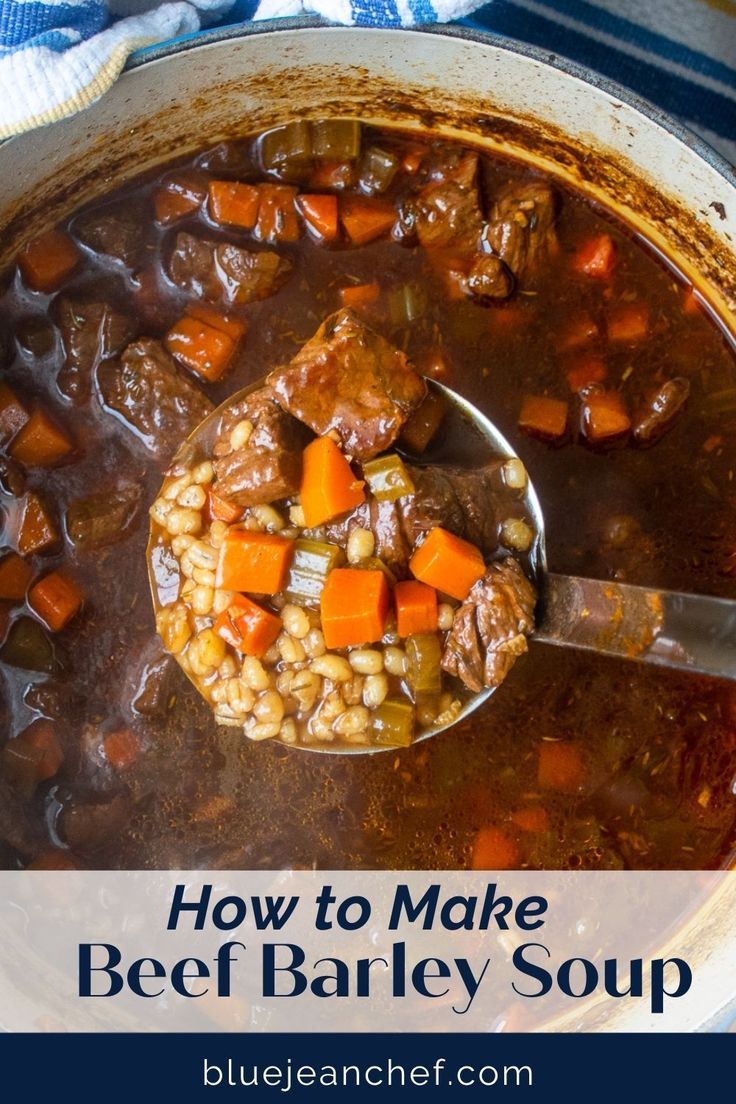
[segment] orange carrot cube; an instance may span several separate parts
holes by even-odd
[[[397,630],[400,637],[407,637],[415,634],[436,632],[438,625],[438,612],[437,593],[434,588],[416,580],[405,580],[397,583],[394,589],[394,597],[397,619]]]
[[[55,544],[58,539],[58,532],[50,514],[45,504],[35,492],[29,492],[25,497],[21,512],[17,541],[17,547],[20,555],[28,555],[39,552]]]
[[[365,500],[363,481],[357,479],[346,458],[331,437],[320,437],[311,442],[304,450],[300,496],[306,527],[312,528],[353,509]]]
[[[195,213],[201,206],[207,194],[206,178],[203,174],[182,172],[169,177],[157,190],[154,195],[155,220],[164,226]]]
[[[650,314],[648,305],[643,303],[634,303],[620,308],[607,319],[607,332],[609,341],[627,343],[634,343],[646,338],[649,332],[649,318]]]
[[[545,741],[540,744],[537,775],[538,784],[543,788],[566,793],[576,793],[583,783],[585,772],[582,758],[578,745],[568,741]]]
[[[297,206],[307,226],[324,241],[336,241],[339,232],[338,219],[338,204],[337,197],[333,195],[308,195],[304,194],[297,197]]]
[[[28,420],[15,438],[10,450],[12,457],[27,466],[35,466],[46,467],[55,465],[73,451],[73,443],[69,438],[43,410],[35,409],[31,414]]]
[[[230,181],[217,180],[209,182],[209,209],[212,219],[221,224],[234,226],[250,230],[256,225],[261,197],[259,188],[255,185]]]
[[[341,200],[340,217],[345,233],[352,244],[358,245],[365,244],[385,235],[392,229],[396,221],[396,210],[390,202],[378,199],[363,198],[356,196],[346,196]]]
[[[601,358],[593,356],[580,358],[566,373],[567,382],[572,392],[579,393],[583,388],[605,381],[607,374],[607,367]]]
[[[386,576],[382,570],[364,570],[356,568],[336,568],[329,573],[321,595],[320,601],[322,629],[326,645],[330,649],[366,644],[380,640],[384,633],[389,604],[389,589]]]
[[[574,258],[573,267],[580,273],[593,277],[606,279],[611,276],[615,262],[616,254],[616,246],[609,234],[603,234],[589,240],[581,246]]]
[[[18,256],[18,263],[25,283],[32,290],[49,294],[58,289],[65,280],[74,272],[80,260],[80,253],[71,238],[64,231],[52,230],[29,242]]]
[[[240,653],[249,656],[262,657],[279,636],[283,626],[281,620],[277,615],[253,602],[244,595],[235,599],[228,608],[219,615],[214,624],[214,631],[236,650]]]
[[[465,599],[472,586],[485,574],[486,568],[482,554],[477,547],[442,528],[436,527],[429,532],[424,542],[413,554],[409,565],[413,575],[422,582],[461,601]]]
[[[520,428],[530,434],[552,441],[559,441],[564,437],[567,430],[568,414],[568,404],[564,401],[544,396],[529,395],[524,398],[518,422]]]
[[[487,826],[479,830],[474,842],[471,861],[471,868],[475,870],[507,870],[512,869],[518,864],[518,848],[512,839],[500,828],[493,826]]]
[[[227,333],[186,314],[167,333],[165,343],[170,352],[187,367],[209,382],[216,382],[223,374],[234,354],[235,344]]]
[[[216,575],[216,586],[229,590],[270,595],[275,594],[283,589],[293,553],[295,542],[273,534],[238,529],[229,531],[221,545]]]
[[[28,600],[31,607],[51,631],[59,631],[74,617],[81,607],[83,600],[83,595],[75,582],[59,571],[53,571],[34,584],[29,591]]]
[[[599,443],[621,437],[628,433],[631,427],[631,420],[621,397],[617,392],[592,391],[585,396],[581,410],[581,420],[583,432],[587,440],[592,443]]]
[[[260,195],[258,216],[255,231],[256,237],[262,241],[297,241],[300,236],[300,227],[295,204],[297,189],[286,185],[263,184],[259,186]]]

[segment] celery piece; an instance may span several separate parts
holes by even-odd
[[[364,153],[360,166],[360,183],[363,190],[370,194],[385,192],[390,186],[400,165],[399,157],[393,152],[376,147],[371,147]]]
[[[424,695],[439,693],[442,687],[441,648],[439,636],[435,633],[423,633],[409,636],[406,641],[405,648],[407,660],[406,679],[415,699]]]
[[[414,734],[414,707],[406,698],[388,698],[373,712],[373,738],[375,743],[394,746],[408,746],[412,743]]]
[[[358,563],[353,565],[356,568],[362,570],[377,570],[383,572],[390,587],[396,586],[397,579],[394,573],[386,563],[378,557],[372,556],[364,559]]]
[[[417,283],[409,282],[392,289],[388,295],[388,306],[391,323],[398,326],[405,326],[413,323],[426,313],[428,302],[425,288]]]
[[[447,403],[443,394],[437,390],[430,388],[424,399],[408,419],[402,429],[399,441],[400,446],[414,455],[421,455],[426,449],[435,435],[446,413]]]
[[[350,119],[329,119],[316,122],[312,125],[312,145],[314,157],[318,159],[340,161],[357,159],[360,154],[361,144],[361,125],[358,120]]]
[[[265,171],[278,171],[291,164],[308,162],[312,156],[312,140],[310,124],[302,120],[293,122],[266,132],[261,139],[260,150],[261,163]]]
[[[407,470],[401,458],[395,452],[379,457],[363,464],[363,472],[371,494],[379,501],[387,501],[392,502],[405,495],[409,495],[415,493],[415,487]]]
[[[296,540],[285,592],[287,598],[297,604],[318,608],[323,587],[329,572],[344,562],[345,556],[343,551],[338,545],[301,538]]]

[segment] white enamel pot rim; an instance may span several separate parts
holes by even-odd
[[[88,110],[60,124],[9,141],[0,148],[0,267],[31,236],[111,186],[178,154],[188,153],[229,135],[252,132],[293,117],[343,113],[404,127],[427,128],[524,159],[609,205],[677,262],[731,325],[736,298],[736,177],[722,158],[652,105],[574,64],[493,35],[457,28],[431,28],[415,31],[328,27],[311,18],[225,28],[181,39],[137,54],[112,90]],[[736,959],[736,874],[724,874],[722,886],[678,938],[676,950],[707,975],[703,1000],[669,1029],[690,1030],[702,1027],[725,1007],[733,995],[733,964]],[[604,1029],[649,1030],[645,1014],[623,1009],[605,1017]],[[554,1025],[575,1030],[579,1016]]]

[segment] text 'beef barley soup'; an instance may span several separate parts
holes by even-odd
[[[728,339],[676,272],[604,211],[522,165],[456,145],[331,119],[293,123],[253,139],[228,142],[106,197],[28,245],[4,280],[0,313],[0,676],[1,680],[0,857],[10,867],[656,868],[720,866],[733,852],[736,815],[736,693],[730,684],[528,643],[535,598],[526,558],[534,536],[522,504],[528,470],[544,505],[551,570],[736,598],[736,362]],[[450,385],[485,412],[510,440],[520,460],[457,464],[443,432],[442,392],[431,381]],[[431,741],[410,746],[425,727],[445,722],[479,689],[499,687],[482,709]],[[266,379],[217,418],[205,453],[183,444],[200,422],[237,390]],[[309,757],[285,744],[387,746],[382,755]],[[151,607],[146,556],[150,520],[155,610]]]

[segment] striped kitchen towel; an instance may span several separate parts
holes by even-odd
[[[732,160],[736,162],[736,0],[549,0],[497,0],[482,7],[478,0],[181,0],[156,4],[154,0],[0,0],[0,139],[60,119],[89,105],[113,83],[132,51],[207,27],[236,24],[251,20],[316,12],[330,22],[371,26],[405,26],[457,20],[527,42],[590,67],[634,89],[695,129]]]

